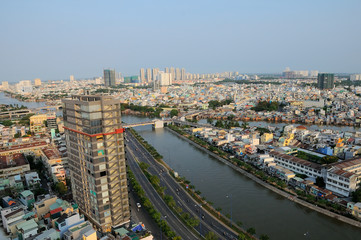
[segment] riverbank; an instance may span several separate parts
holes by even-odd
[[[243,169],[233,164],[227,160],[223,158],[203,147],[191,140],[175,131],[167,127],[166,129],[177,136],[190,143],[194,146],[206,152],[213,157],[237,171],[259,184],[268,189],[290,200],[303,206],[338,220],[351,225],[357,227],[361,228],[361,222],[351,219],[336,213],[330,211],[305,201],[299,198],[295,195],[288,193],[273,186],[265,182],[259,178]]]

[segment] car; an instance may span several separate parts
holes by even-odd
[[[141,208],[141,204],[139,203],[137,203],[137,207],[140,208]]]

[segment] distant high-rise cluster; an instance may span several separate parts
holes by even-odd
[[[304,70],[292,70],[292,72],[288,66],[283,72],[283,77],[288,79],[299,78],[317,77],[318,75],[318,71],[316,70],[310,70],[312,71]]]
[[[328,73],[320,73],[322,74],[318,74],[318,76],[317,87],[322,90],[325,89],[333,89],[334,87],[334,74]]]
[[[187,74],[184,68],[181,69],[172,67],[171,68],[167,67],[166,67],[164,71],[160,71],[159,68],[146,68],[148,69],[141,68],[140,71],[140,82],[143,84],[148,84],[159,79],[156,78],[160,75],[157,73],[161,72],[167,74],[169,74],[171,81],[177,81],[188,80],[193,79],[189,76],[193,74]]]
[[[351,75],[350,76],[350,80],[353,81],[360,81],[361,79],[361,74],[353,74]]]

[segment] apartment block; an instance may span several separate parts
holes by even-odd
[[[68,154],[69,167],[72,185],[73,197],[79,207],[80,212],[84,214],[100,231],[107,232],[111,230],[111,227],[116,227],[124,224],[130,222],[130,216],[126,170],[123,129],[121,123],[121,109],[120,102],[109,96],[76,95],[69,99],[63,99],[63,105],[64,127],[65,131]]]

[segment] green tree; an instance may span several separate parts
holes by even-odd
[[[20,138],[21,137],[21,133],[19,132],[15,134],[14,135],[15,138]]]
[[[321,164],[330,164],[338,161],[338,158],[335,156],[326,156],[321,159]]]
[[[351,193],[353,203],[354,202],[361,202],[361,189],[360,186],[357,190]]]
[[[254,235],[256,232],[255,228],[251,227],[247,229],[247,233],[250,233],[248,234]]]
[[[179,113],[178,110],[174,109],[173,108],[170,112],[170,117],[178,116]]]
[[[249,127],[249,123],[247,122],[243,122],[241,126],[243,129],[248,129]]]
[[[213,123],[213,119],[209,118],[207,118],[207,123],[212,125]]]
[[[260,240],[269,240],[270,239],[268,235],[264,234],[263,233],[260,237]]]
[[[12,126],[14,123],[10,120],[4,120],[3,122],[2,120],[2,125],[7,126]]]
[[[140,167],[143,171],[148,169],[149,168],[149,164],[148,164],[144,162],[140,162],[139,165]]]
[[[316,180],[316,185],[322,188],[325,188],[325,183],[323,178],[321,177],[317,177]]]
[[[217,120],[215,124],[215,127],[222,128],[224,128],[224,124],[222,120]]]
[[[205,235],[205,239],[208,240],[217,240],[218,239],[217,235],[213,232],[209,232]]]
[[[57,183],[55,188],[57,192],[61,195],[63,195],[67,192],[67,188],[63,182],[59,182]]]

